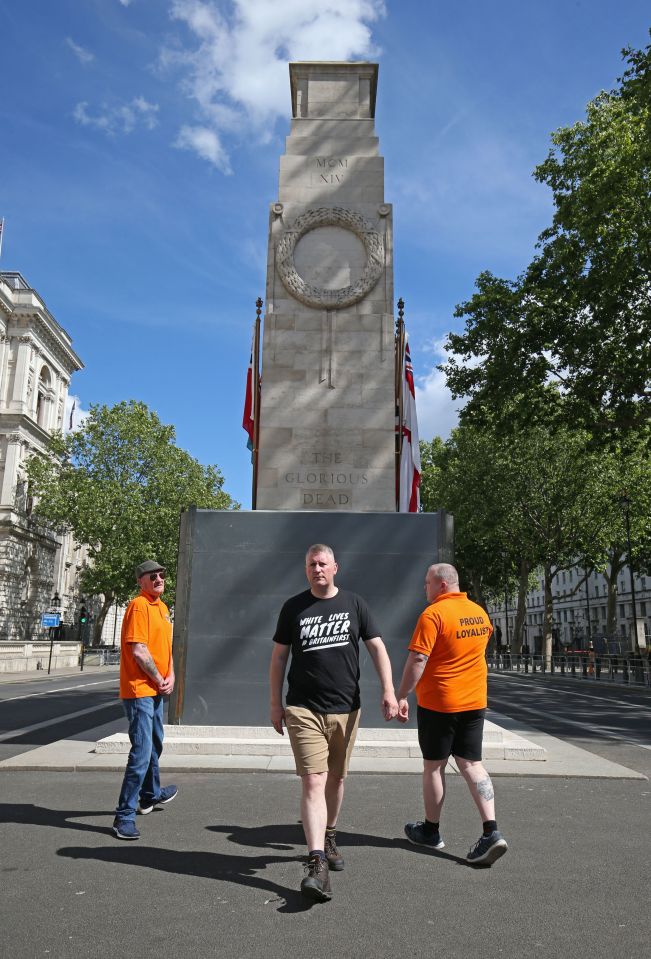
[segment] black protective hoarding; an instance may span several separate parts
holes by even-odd
[[[321,542],[332,546],[339,566],[336,584],[364,596],[379,623],[392,663],[397,686],[413,627],[425,604],[423,585],[427,567],[434,562],[453,562],[453,521],[445,512],[411,514],[375,513],[191,510],[182,514],[174,628],[174,658],[178,684],[170,701],[169,722],[190,725],[268,725],[268,671],[272,640],[280,607],[287,598],[306,589],[305,552],[310,545]],[[379,688],[372,662],[362,643],[361,653],[362,726],[371,727],[383,724],[379,708]]]

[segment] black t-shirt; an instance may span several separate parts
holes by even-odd
[[[273,641],[291,647],[292,653],[288,679],[287,705],[305,707],[318,714],[352,712],[360,707],[359,681],[359,640],[368,640],[381,635],[365,601],[354,593],[340,589],[334,597],[327,599],[317,598],[308,590],[289,599],[282,607]]]

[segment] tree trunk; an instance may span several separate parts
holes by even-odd
[[[553,600],[552,587],[553,575],[550,564],[544,564],[544,611],[543,634],[543,654],[545,663],[548,670],[551,666],[551,660],[553,645],[553,635],[552,631],[553,617]]]
[[[105,592],[102,606],[97,616],[93,629],[93,645],[96,646],[100,645],[102,632],[104,623],[109,610],[114,601],[115,595],[111,590],[106,593]]]
[[[484,595],[481,575],[471,570],[470,574],[474,599],[483,609],[487,611],[487,604]]]
[[[514,628],[514,633],[511,644],[511,651],[515,654],[519,654],[523,644],[523,630],[526,614],[526,605],[530,567],[529,563],[523,558],[520,563],[519,574],[519,581],[517,607]]]
[[[611,553],[609,570],[605,570],[603,574],[607,584],[607,608],[606,633],[608,637],[616,637],[616,611],[618,591],[617,582],[618,576],[625,564],[623,552],[616,548],[614,548]]]

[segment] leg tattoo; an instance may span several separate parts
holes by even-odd
[[[494,791],[490,777],[486,777],[486,778],[476,783],[476,787],[479,794],[484,800],[488,801],[494,799]]]

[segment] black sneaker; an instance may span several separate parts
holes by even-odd
[[[336,833],[326,833],[324,846],[326,859],[330,870],[336,871],[340,871],[344,869],[344,861],[336,845]]]
[[[439,849],[444,848],[445,844],[438,831],[430,834],[426,834],[425,829],[425,823],[421,821],[408,823],[404,827],[405,834],[409,841],[415,844],[428,846],[432,848]]]
[[[321,856],[314,856],[309,858],[305,866],[306,874],[301,883],[301,893],[307,898],[316,902],[322,902],[329,901],[332,897],[329,875],[329,870],[327,860],[319,858]]]
[[[121,822],[116,819],[112,828],[115,835],[118,839],[125,840],[136,840],[140,838],[140,833],[132,820],[126,820]]]
[[[161,788],[159,796],[154,802],[144,804],[140,803],[137,810],[139,814],[144,815],[151,813],[156,806],[168,804],[170,802],[175,798],[178,793],[178,787],[174,785]]]
[[[499,831],[495,830],[488,836],[482,835],[469,852],[467,856],[467,861],[474,864],[491,865],[507,852],[508,847],[506,842],[502,835]]]

